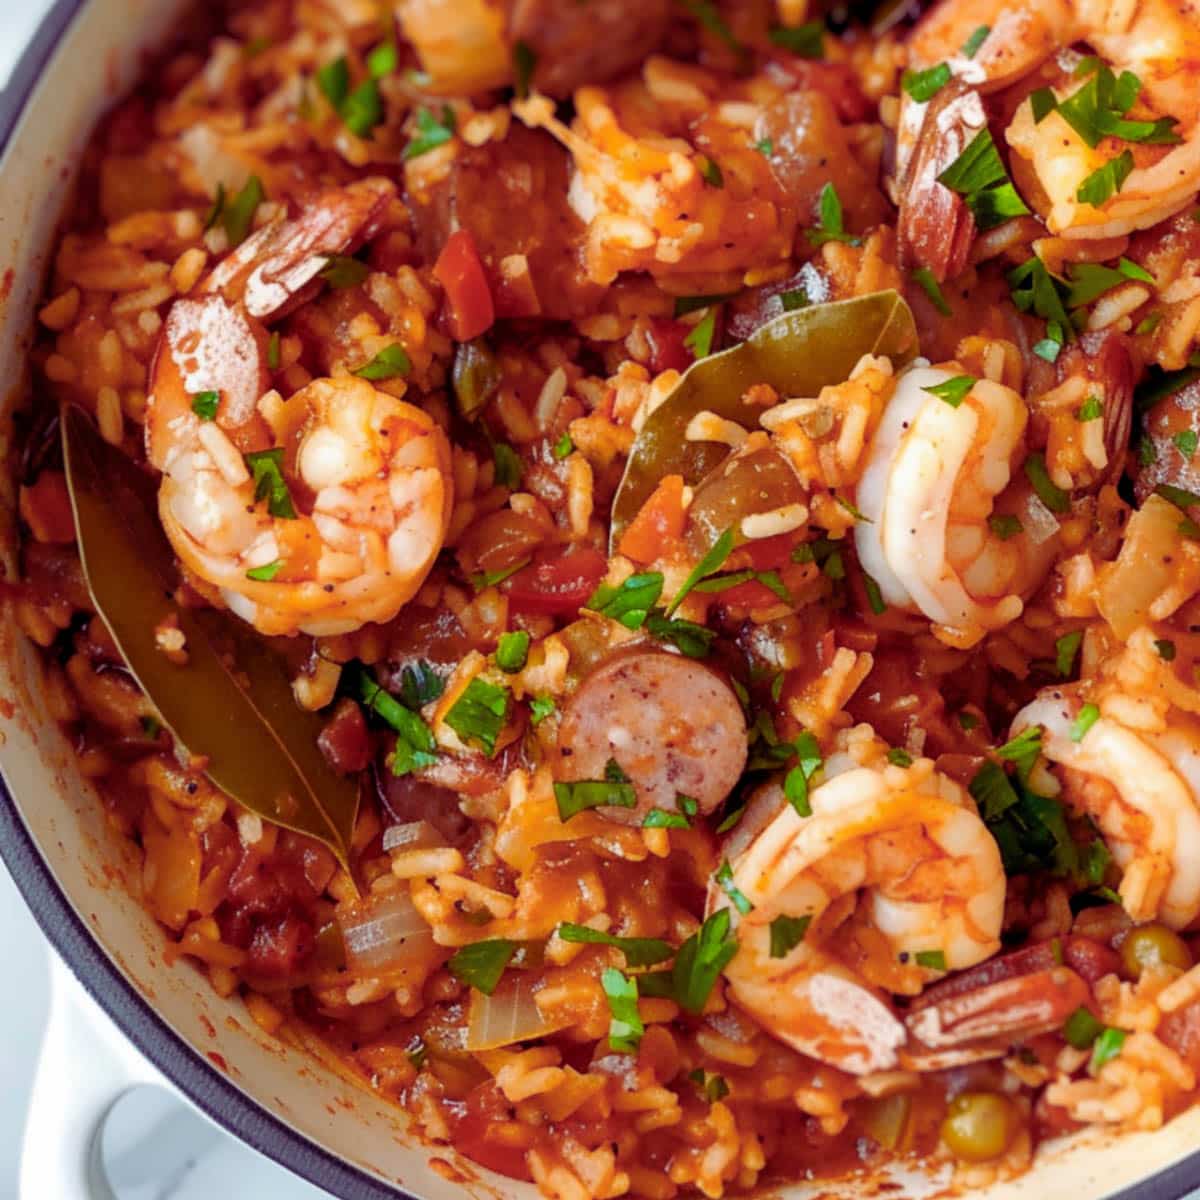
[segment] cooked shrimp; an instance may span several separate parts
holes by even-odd
[[[966,643],[1017,618],[1023,610],[1022,596],[1039,583],[1049,564],[1051,539],[1034,540],[1046,531],[1046,514],[1034,510],[1040,504],[1021,479],[1010,486],[1013,464],[1020,460],[1027,420],[1026,406],[1018,393],[999,383],[980,378],[956,408],[927,390],[962,374],[952,363],[949,369],[916,367],[902,375],[874,436],[857,490],[857,505],[867,519],[855,524],[857,554],[888,604],[919,611]],[[1001,513],[1018,518],[1021,531],[1001,537],[988,519]]]
[[[1119,890],[1128,916],[1139,922],[1158,919],[1175,928],[1186,928],[1200,913],[1200,724],[1191,716],[1121,694],[1117,686],[1105,686],[1096,694],[1100,716],[1081,733],[1077,722],[1086,698],[1078,687],[1049,688],[1017,714],[1012,726],[1013,734],[1040,725],[1042,732],[1042,751],[1060,781],[1064,800],[1096,822],[1124,875]]]
[[[853,754],[837,753],[826,762],[827,779],[810,794],[811,816],[800,816],[774,784],[761,791],[728,845],[733,884],[754,907],[735,919],[740,949],[725,972],[733,997],[779,1038],[804,1053],[855,1074],[893,1068],[907,1036],[885,993],[915,994],[942,970],[957,970],[982,961],[998,949],[1005,899],[1005,879],[997,847],[962,788],[921,758],[906,768],[887,764],[880,742],[863,751],[860,744]],[[812,918],[804,939],[781,956],[771,954],[772,924],[779,917]],[[729,905],[728,895],[714,888],[709,895],[712,908]]]
[[[1071,238],[1108,238],[1148,228],[1191,203],[1200,185],[1200,126],[1192,93],[1200,59],[1200,24],[1190,0],[1143,0],[1135,4],[1088,0],[991,0],[971,5],[945,0],[922,21],[910,44],[915,62],[923,67],[945,60],[963,81],[989,91],[1015,82],[1075,43],[1086,43],[1119,74],[1129,70],[1141,84],[1132,118],[1142,122],[1173,116],[1179,141],[1172,145],[1127,142],[1118,137],[1104,137],[1091,147],[1056,109],[1036,122],[1028,99],[1019,106],[1005,136],[1015,153],[1014,171],[1029,203],[1038,208],[1051,232]],[[1123,185],[1101,204],[1079,201],[1077,191],[1084,180],[1128,147],[1135,163]],[[1051,83],[1056,97],[1062,101],[1090,83],[1075,78],[1068,64]],[[973,58],[967,60],[961,48],[980,25],[991,28]]]
[[[268,390],[267,331],[263,323],[309,295],[328,256],[353,248],[364,240],[395,188],[389,182],[368,180],[323,194],[296,218],[270,223],[223,261],[201,285],[197,296],[178,299],[166,318],[153,365],[145,431],[148,461],[164,473],[158,501],[162,524],[180,560],[200,580],[216,589],[229,608],[267,634],[334,634],[392,618],[422,584],[444,539],[452,502],[449,446],[445,435],[423,411],[353,376],[315,380],[285,402]],[[195,402],[209,393],[211,412]]]

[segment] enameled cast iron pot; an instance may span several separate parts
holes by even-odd
[[[191,1102],[232,1134],[343,1200],[385,1200],[406,1194],[426,1200],[462,1200],[464,1188],[475,1196],[536,1200],[533,1186],[501,1178],[456,1158],[447,1148],[423,1146],[399,1113],[303,1054],[261,1034],[238,1002],[221,1001],[187,963],[165,964],[163,935],[136,898],[137,863],[107,830],[99,805],[76,766],[68,745],[47,712],[35,655],[6,613],[0,619],[0,853],[49,940],[94,999],[138,1050]],[[25,359],[51,247],[82,149],[106,106],[134,82],[146,51],[161,42],[185,0],[57,0],[0,101],[0,458],[6,462],[11,411],[22,402],[28,376]],[[1174,1200],[1200,1184],[1200,1106],[1155,1133],[1111,1140],[1094,1130],[1044,1153],[1037,1169],[1018,1181],[988,1190],[986,1200],[1050,1197],[1091,1200],[1117,1195],[1145,1200]],[[11,573],[14,552],[16,484],[0,476],[0,549]],[[87,1192],[70,1167],[37,1200],[83,1200]],[[453,1184],[429,1164],[434,1156],[459,1170],[466,1182]],[[933,1181],[905,1173],[905,1195],[927,1194]],[[788,1200],[828,1193],[828,1186],[789,1188]],[[851,1195],[869,1190],[861,1180],[837,1189]],[[35,1120],[52,1126],[60,1114],[41,1112]]]

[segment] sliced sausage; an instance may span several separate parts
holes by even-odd
[[[1200,491],[1200,454],[1188,456],[1177,439],[1181,435],[1200,435],[1200,381],[1192,381],[1156,401],[1143,413],[1143,435],[1148,448],[1138,456],[1138,464],[1134,472],[1134,490],[1137,501],[1140,506],[1159,486],[1170,485],[1194,492]],[[1186,445],[1186,437],[1180,440]]]
[[[697,801],[701,815],[713,812],[736,785],[747,759],[746,726],[742,710],[729,684],[714,670],[697,661],[658,650],[640,649],[619,654],[586,678],[565,709],[559,735],[558,779],[565,781],[603,780],[610,760],[628,777],[637,791],[637,808],[607,808],[599,810],[615,821],[638,825],[653,807],[677,813],[681,794]]]
[[[565,4],[560,0],[513,0],[509,28],[510,40],[526,44],[535,54],[534,86],[556,97],[567,97],[578,86],[606,81],[639,66],[661,41],[667,29],[671,8],[669,0],[644,0],[632,5],[626,0],[591,0],[586,4]]]

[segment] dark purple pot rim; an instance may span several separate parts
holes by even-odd
[[[62,890],[17,811],[5,780],[0,776],[0,855],[46,938],[92,998],[140,1052],[193,1103],[215,1123],[257,1151],[342,1200],[417,1200],[401,1188],[385,1183],[309,1140],[240,1090],[169,1027],[102,950]],[[58,0],[50,9],[0,93],[0,170],[10,139],[48,62],[87,0]],[[1108,1200],[1178,1200],[1200,1186],[1200,1152],[1115,1195]]]

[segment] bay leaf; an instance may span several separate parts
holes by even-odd
[[[61,417],[64,459],[84,572],[97,612],[103,617],[127,665],[173,735],[219,788],[263,819],[322,841],[348,869],[348,852],[358,805],[358,781],[334,773],[316,744],[324,719],[296,705],[285,665],[266,640],[238,617],[216,609],[183,607],[174,598],[179,579],[175,558],[157,518],[157,480],[101,437],[90,417],[76,405],[65,405]],[[174,624],[185,634],[186,663],[175,663],[158,647],[156,631]]]
[[[612,507],[609,553],[614,552],[622,533],[665,475],[681,474],[687,484],[695,484],[730,453],[724,444],[686,441],[685,431],[692,418],[703,410],[756,430],[762,407],[745,404],[743,395],[753,384],[769,384],[783,397],[816,396],[822,387],[843,382],[863,355],[870,353],[888,356],[898,368],[917,352],[917,334],[911,311],[899,293],[890,290],[787,312],[767,322],[743,343],[692,364],[668,398],[647,418],[634,443]]]

